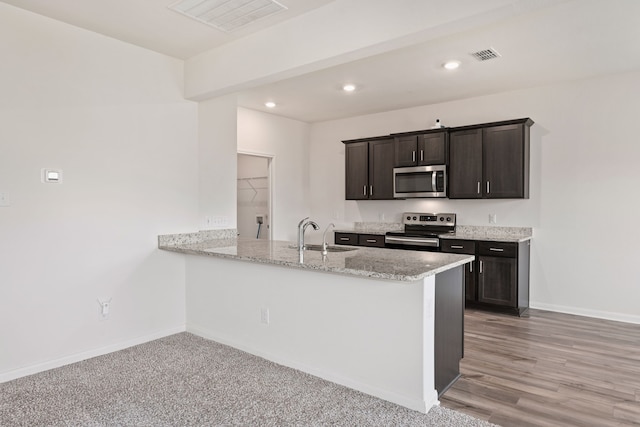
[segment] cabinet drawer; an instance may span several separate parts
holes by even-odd
[[[379,247],[385,247],[385,235],[362,234],[358,234],[358,245],[362,246]]]
[[[334,240],[335,244],[348,245],[358,245],[358,234],[354,233],[348,233],[336,232],[334,238]]]
[[[502,257],[517,258],[517,252],[518,244],[509,242],[498,242],[482,241],[478,243],[478,254],[486,256]]]
[[[468,254],[474,255],[476,249],[475,245],[475,241],[465,240],[441,239],[441,252],[451,253]]]

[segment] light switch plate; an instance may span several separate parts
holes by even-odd
[[[0,192],[0,207],[9,207],[10,205],[9,197],[7,193],[5,192]]]

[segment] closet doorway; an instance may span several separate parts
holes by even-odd
[[[238,152],[237,159],[237,230],[239,237],[246,238],[270,240],[272,235],[272,179],[271,175],[273,156],[242,152]]]

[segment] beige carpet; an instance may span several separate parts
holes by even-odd
[[[214,342],[188,333],[181,333],[169,337],[31,376],[0,384],[0,426],[336,426],[491,426],[491,424],[445,408],[435,407],[427,414],[422,414]]]

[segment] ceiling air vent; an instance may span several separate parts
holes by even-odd
[[[169,6],[170,9],[208,25],[225,32],[230,32],[246,26],[258,20],[287,9],[286,7],[275,1],[271,0],[181,0]]]
[[[469,54],[478,60],[479,61],[485,61],[501,57],[501,55],[493,48],[488,48],[490,49],[486,49],[471,53]]]

